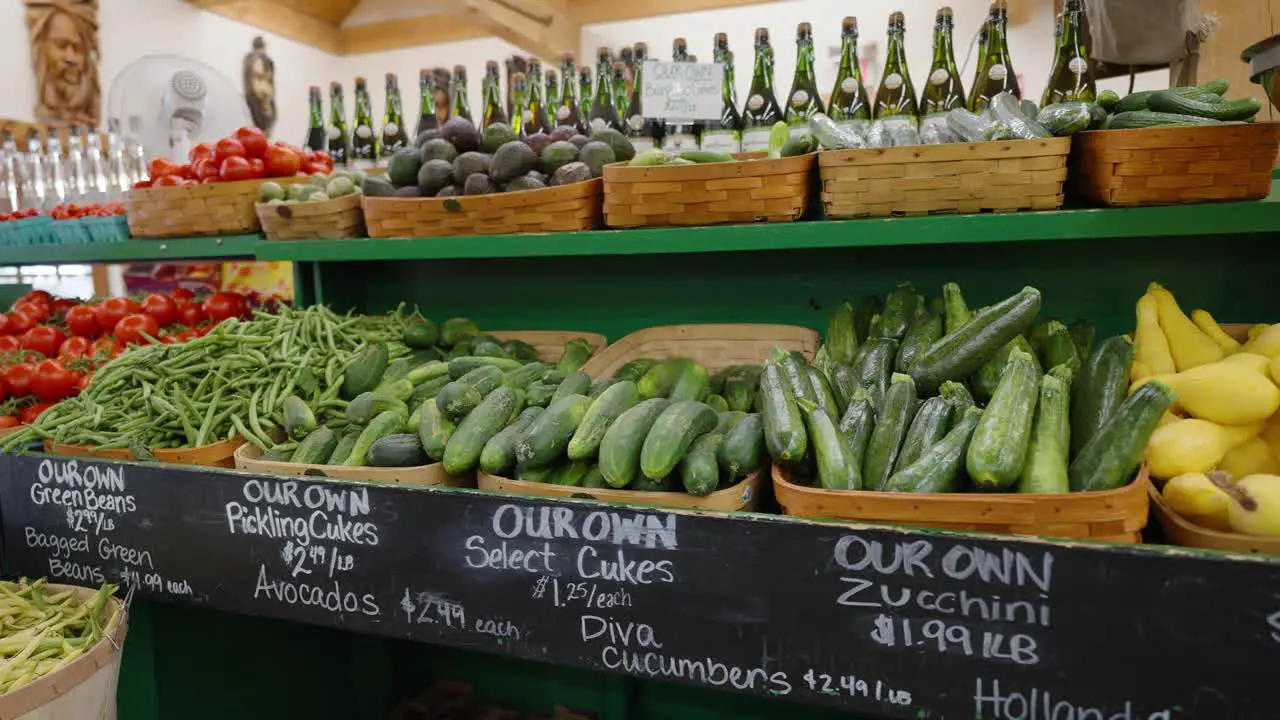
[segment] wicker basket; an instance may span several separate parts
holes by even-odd
[[[956,530],[1137,543],[1148,520],[1147,490],[1150,480],[1144,463],[1133,482],[1114,491],[1049,494],[987,493],[949,493],[931,494],[870,491],[834,491],[793,484],[789,470],[776,465],[772,468],[775,495],[785,514],[805,517],[903,525]]]
[[[1071,144],[1071,138],[1040,139],[828,151],[818,153],[823,205],[827,218],[851,218],[959,212],[966,213],[1057,209],[1063,205],[1063,183],[1067,176],[1067,159]]]
[[[244,444],[234,452],[234,465],[236,469],[262,474],[312,477],[426,486],[476,487],[475,473],[452,475],[444,471],[440,463],[408,467],[371,467],[296,463],[262,460],[262,450],[251,444]]]
[[[808,154],[789,158],[738,160],[730,162],[691,165],[646,167],[617,163],[603,168],[605,225],[616,228],[700,225],[753,222],[790,222],[798,219],[809,205],[810,177],[815,155]]]
[[[255,203],[255,210],[267,239],[273,240],[328,239],[364,237],[364,223],[360,194],[352,194],[320,202],[300,202],[288,204]]]
[[[1184,518],[1165,504],[1159,490],[1152,486],[1149,490],[1152,512],[1161,528],[1168,543],[1179,546],[1197,548],[1245,553],[1280,555],[1280,537],[1246,535],[1206,528],[1195,524]]]
[[[159,449],[152,451],[158,462],[174,464],[230,468],[235,466],[234,454],[237,448],[246,443],[244,438],[237,436],[233,439],[193,448]],[[126,448],[109,449],[98,449],[92,446],[68,444],[56,444],[46,439],[43,444],[46,452],[60,455],[119,460],[133,460],[135,456]]]
[[[491,331],[486,333],[501,341],[520,340],[532,346],[538,353],[540,359],[545,362],[557,362],[563,353],[565,344],[574,339],[581,339],[586,341],[590,347],[593,356],[598,354],[608,345],[606,336],[596,333],[564,331]]]
[[[766,480],[765,471],[761,469],[733,486],[715,491],[706,496],[699,497],[680,492],[659,492],[604,488],[586,488],[508,479],[480,472],[476,475],[479,489],[523,495],[576,499],[718,511],[754,511],[757,507]]]
[[[657,359],[677,357],[693,359],[712,372],[732,365],[763,363],[775,346],[791,351],[799,351],[812,360],[820,343],[819,334],[811,329],[788,325],[754,324],[701,324],[654,327],[628,334],[588,360],[582,369],[594,378],[608,378],[629,361],[644,357]]]
[[[136,188],[128,191],[126,203],[131,235],[136,238],[153,238],[255,233],[262,229],[254,208],[263,179],[242,181],[162,187]],[[276,183],[290,184],[307,179],[275,178]]]
[[[1271,175],[1280,142],[1280,123],[1259,122],[1227,125],[1093,131],[1076,135],[1071,158],[1073,191],[1090,200],[1112,206],[1178,204],[1220,200],[1265,199],[1271,188]]]
[[[581,231],[599,227],[602,181],[594,179],[585,182],[533,190],[483,195],[429,198],[365,197],[362,202],[369,237],[380,238]]]

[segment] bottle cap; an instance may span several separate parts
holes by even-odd
[[[575,59],[575,53],[572,51],[565,51],[562,56],[563,62],[573,62]]]
[[[802,22],[797,25],[797,37],[810,37],[812,32],[810,23],[806,22]]]
[[[453,69],[453,73],[457,76],[465,76],[466,70],[465,66],[461,65],[455,65]]]
[[[362,86],[366,84],[366,79],[363,77],[355,77],[355,84],[358,86]]]
[[[767,28],[762,27],[755,29],[755,39],[757,43],[763,42],[767,42],[769,38],[769,33]]]
[[[611,52],[610,47],[604,46],[599,47],[597,52],[598,58],[603,59],[609,58],[611,56]]]
[[[905,26],[905,17],[903,11],[893,11],[889,18],[889,24],[894,27],[901,28]]]
[[[714,44],[718,46],[727,46],[727,33],[719,32],[714,35]]]
[[[851,17],[845,17],[842,22],[842,34],[857,34],[857,21],[856,17],[849,16]]]

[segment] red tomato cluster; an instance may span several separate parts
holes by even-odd
[[[123,201],[113,201],[106,203],[92,203],[81,205],[73,203],[58,206],[47,212],[54,220],[75,219],[87,217],[108,217],[127,214]],[[0,220],[6,219],[4,215],[0,215]]]
[[[283,142],[269,143],[265,134],[257,128],[241,127],[230,137],[219,140],[216,144],[203,143],[196,145],[191,151],[188,163],[180,165],[164,158],[153,159],[148,165],[150,180],[137,183],[134,187],[160,187],[292,176],[319,172],[331,173],[334,163],[327,152],[306,150]]]

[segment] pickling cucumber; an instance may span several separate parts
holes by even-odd
[[[657,418],[646,436],[641,449],[640,468],[642,474],[651,479],[657,480],[667,477],[681,461],[696,438],[711,431],[718,422],[718,415],[703,403],[695,401],[678,401],[670,404]]]

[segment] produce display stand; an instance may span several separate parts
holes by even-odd
[[[15,574],[104,573],[139,585],[120,686],[121,717],[134,719],[249,717],[380,717],[435,678],[461,679],[495,702],[590,709],[603,719],[1019,717],[1017,702],[1062,702],[1127,717],[1264,718],[1275,714],[1264,671],[1280,662],[1280,563],[1264,556],[845,524],[757,514],[722,514],[430,487],[409,487],[261,476],[222,470],[34,456],[0,456],[0,511],[7,569]],[[166,259],[181,246],[195,257],[235,256],[297,261],[299,301],[375,313],[413,301],[438,318],[466,314],[482,327],[579,328],[617,338],[644,328],[685,323],[779,323],[822,329],[833,305],[910,280],[923,287],[956,280],[976,307],[1030,284],[1043,290],[1046,316],[1089,317],[1103,336],[1132,329],[1132,302],[1152,280],[1177,289],[1186,306],[1211,308],[1224,323],[1257,320],[1261,309],[1280,307],[1280,287],[1274,281],[1280,210],[1275,191],[1263,202],[568,233],[274,243],[259,239],[179,240],[0,250],[0,264]],[[230,504],[293,515],[312,512],[262,500],[261,487],[292,482],[299,497],[360,497],[360,515],[343,520],[376,524],[377,546],[322,542],[339,571],[267,534],[229,530]],[[135,511],[69,518],[65,505],[38,501],[71,464],[103,480],[103,493],[134,498]],[[996,620],[920,608],[921,598],[961,592],[1002,603]],[[69,532],[67,522],[102,518],[111,525],[87,527],[88,549],[63,558],[27,537]],[[600,523],[640,516],[648,530],[619,544],[582,538],[587,516]],[[610,582],[577,569],[580,552],[596,574],[602,561],[648,563],[648,582]],[[554,573],[475,567],[538,548],[554,553]],[[545,514],[562,518],[577,534],[535,539],[508,521]],[[686,669],[682,678],[651,671],[670,658]],[[320,590],[306,601],[294,594],[301,583]],[[908,597],[918,604],[896,611],[885,603]],[[618,666],[624,649],[642,665]]]

